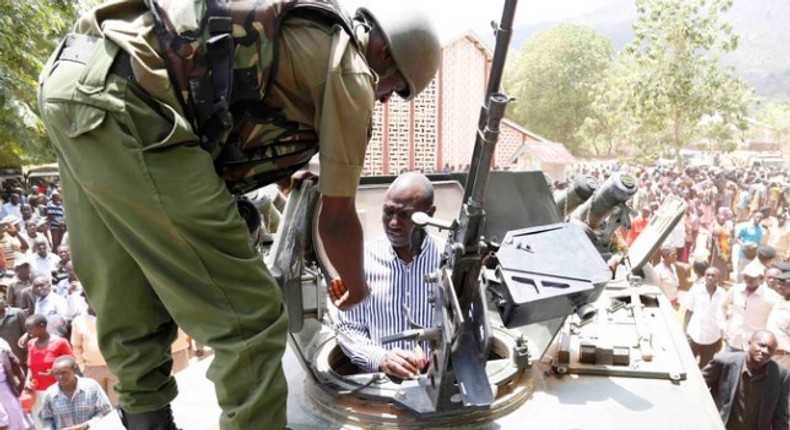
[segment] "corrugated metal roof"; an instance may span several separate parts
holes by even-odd
[[[528,137],[532,140],[534,140],[542,142],[551,143],[549,140],[531,131],[518,124],[514,121],[507,118],[503,118],[501,122],[505,124]]]
[[[518,158],[528,153],[543,163],[566,164],[572,164],[576,162],[575,158],[567,149],[563,144],[546,142],[547,143],[525,143],[517,150],[511,158],[511,163],[516,162]]]

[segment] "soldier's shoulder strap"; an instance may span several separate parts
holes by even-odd
[[[201,146],[216,156],[220,150],[222,138],[233,125],[231,106],[235,101],[235,94],[247,96],[266,93],[276,76],[280,30],[283,21],[288,18],[299,17],[319,22],[340,25],[350,37],[353,44],[358,47],[352,21],[335,0],[284,0],[250,1],[204,0],[205,14],[198,16],[193,28],[180,29],[169,19],[167,7],[179,0],[145,0],[154,17],[155,28],[170,79],[174,86],[183,109],[201,137]],[[262,38],[270,39],[273,55],[268,60],[270,64],[259,67],[256,74],[264,79],[245,79],[234,85],[234,52],[236,44],[250,46]],[[234,38],[233,31],[234,24],[243,29],[243,36]],[[194,56],[185,61],[182,52],[187,52]],[[266,82],[262,92],[258,86],[258,82]],[[202,68],[203,72],[194,74],[195,68]],[[200,58],[204,51],[206,58]],[[179,3],[178,8],[185,7]]]

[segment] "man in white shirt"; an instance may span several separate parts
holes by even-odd
[[[703,368],[721,348],[721,331],[717,319],[717,314],[726,293],[719,285],[721,275],[719,270],[714,267],[708,267],[704,274],[704,278],[695,282],[681,303],[685,309],[684,330],[687,336],[692,352],[699,361],[699,367]]]
[[[765,328],[768,316],[774,306],[782,297],[763,283],[764,272],[762,266],[753,262],[745,267],[743,273],[744,281],[733,286],[727,293],[719,311],[719,319],[727,345],[726,349],[730,352],[743,351],[748,348],[748,341],[754,333]]]
[[[54,289],[54,292],[65,299],[67,304],[67,314],[65,315],[70,321],[87,310],[87,304],[85,300],[82,285],[73,269],[73,263],[69,260],[64,265],[64,269],[67,275],[65,278],[58,282]]]
[[[60,257],[48,251],[48,244],[45,238],[39,237],[34,240],[32,252],[30,254],[29,258],[32,264],[32,267],[35,273],[48,276],[51,280],[54,271],[60,261]]]
[[[52,315],[57,315],[65,318],[67,315],[67,304],[65,299],[54,292],[51,287],[51,279],[50,275],[36,274],[33,278],[32,290],[36,298],[35,307],[35,314],[43,315],[48,317]]]
[[[382,221],[386,237],[373,238],[365,244],[365,275],[371,290],[370,295],[356,308],[340,313],[337,328],[341,348],[351,361],[364,372],[381,372],[400,379],[409,379],[417,375],[426,364],[426,358],[430,353],[427,342],[418,343],[412,340],[402,340],[385,344],[381,343],[382,338],[415,328],[412,324],[429,327],[433,321],[434,309],[429,300],[432,294],[432,285],[425,282],[425,275],[434,272],[439,266],[443,242],[427,234],[420,244],[411,244],[412,214],[418,210],[432,216],[435,211],[433,186],[427,178],[420,173],[410,172],[401,175],[392,183],[386,193],[382,213]]]
[[[9,197],[9,201],[3,205],[4,216],[13,215],[16,217],[16,226],[19,231],[22,227],[22,222],[23,218],[21,210],[21,195],[15,192],[12,192]]]

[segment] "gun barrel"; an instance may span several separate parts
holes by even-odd
[[[579,206],[589,199],[599,187],[599,182],[593,177],[588,176],[576,179],[572,185],[566,189],[555,193],[554,197],[556,205],[562,218],[565,219]]]
[[[617,205],[625,202],[631,198],[637,191],[637,186],[635,177],[627,173],[615,173],[606,180],[595,192],[592,197],[581,205],[572,213],[571,217],[581,221],[594,230],[599,229]]]

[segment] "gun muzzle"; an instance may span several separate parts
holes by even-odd
[[[576,179],[572,185],[565,190],[559,191],[554,194],[555,204],[559,211],[562,218],[565,219],[579,206],[589,199],[599,187],[599,182],[593,177],[587,176],[585,177]]]
[[[637,186],[635,177],[630,174],[618,172],[610,176],[594,193],[591,198],[575,209],[570,218],[581,221],[594,231],[602,226],[616,206],[629,200],[637,191]]]

